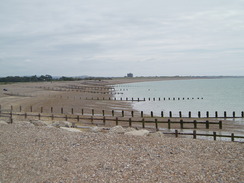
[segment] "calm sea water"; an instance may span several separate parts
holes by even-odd
[[[244,111],[244,78],[224,78],[220,79],[203,79],[181,80],[162,81],[146,82],[135,83],[119,85],[115,86],[116,90],[124,94],[117,94],[116,97],[131,98],[133,97],[135,99],[139,98],[141,99],[146,98],[146,102],[133,102],[132,104],[134,109],[140,111],[144,111],[145,114],[150,114],[151,110],[156,115],[160,116],[162,110],[166,117],[171,110],[174,116],[179,116],[179,111],[181,111],[183,116],[188,116],[188,112],[191,111],[193,116],[197,116],[199,110],[201,112],[201,116],[206,116],[206,111],[209,111],[210,116],[214,116],[216,111],[218,111],[219,116],[224,116],[224,111],[226,111],[228,116],[232,116],[233,111],[235,111],[237,116],[241,116],[241,111]],[[148,102],[148,97],[152,99]],[[155,101],[151,100],[155,97]],[[164,102],[163,98],[167,98]],[[172,98],[169,101],[168,98]],[[175,100],[172,99],[175,97]],[[159,101],[158,99],[162,99]]]

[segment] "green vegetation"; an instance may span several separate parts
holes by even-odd
[[[84,78],[74,77],[67,77],[63,76],[59,78],[54,78],[50,75],[42,75],[39,77],[35,75],[33,76],[22,76],[24,77],[16,76],[12,76],[4,77],[0,78],[0,84],[7,84],[17,82],[36,82],[53,81],[69,81],[86,80],[103,80],[110,79],[112,78],[96,77],[88,77]]]

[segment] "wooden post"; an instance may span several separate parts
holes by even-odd
[[[153,117],[153,111],[151,111],[151,117]]]
[[[106,120],[104,115],[103,119],[103,123],[105,127]]]
[[[231,141],[234,142],[234,133],[231,133]]]
[[[116,117],[116,126],[118,126],[118,117]]]
[[[171,129],[171,121],[172,120],[168,119],[168,129]]]
[[[244,111],[242,111],[241,114],[242,118],[244,118]]]
[[[140,101],[139,97],[138,99],[138,103]]]
[[[124,111],[122,109],[122,117],[124,117]]]
[[[227,116],[227,114],[225,110],[224,112],[224,118],[228,117]]]
[[[102,110],[102,115],[105,116],[105,112],[106,111]]]
[[[81,110],[83,116],[84,113],[84,109]]]
[[[61,109],[61,114],[63,114],[63,106]]]
[[[74,110],[75,109],[71,108],[71,113],[74,114]]]
[[[145,128],[145,121],[143,117],[142,120],[142,128]]]
[[[172,111],[169,111],[169,117],[172,118]]]
[[[114,116],[114,110],[112,110],[112,116]]]
[[[141,116],[143,119],[143,111],[141,111]]]
[[[130,117],[129,120],[129,127],[132,127],[132,121]]]
[[[206,112],[206,117],[209,118],[209,111]]]
[[[191,118],[191,111],[189,111],[189,118]]]
[[[193,139],[196,139],[197,135],[196,134],[196,130],[193,130]]]
[[[52,113],[51,119],[54,120],[54,115]]]
[[[156,131],[159,131],[158,124],[158,122],[156,118],[155,121],[155,125]]]
[[[209,129],[209,121],[207,119],[206,124],[206,129]]]
[[[92,116],[94,116],[94,109],[92,109]]]
[[[180,128],[183,129],[183,124],[184,124],[183,120],[180,120]]]
[[[201,118],[201,113],[202,112],[198,111],[198,118]]]
[[[193,121],[194,125],[194,129],[198,128],[197,127],[197,121],[195,120]]]
[[[164,114],[162,110],[161,113],[161,117],[164,117]]]
[[[219,129],[222,129],[222,121],[220,119],[219,124]]]
[[[134,117],[134,111],[131,111],[131,116]]]
[[[175,136],[177,139],[178,135],[178,130],[175,130]]]
[[[218,113],[219,112],[215,111],[215,118],[218,118]]]
[[[38,117],[39,121],[41,118],[41,114],[39,112]]]
[[[216,140],[216,132],[213,132],[213,136],[215,142]]]
[[[235,118],[235,111],[233,111],[233,118]]]
[[[132,103],[134,100],[132,96],[132,98]]]
[[[183,112],[179,111],[179,117],[182,118],[182,113]]]

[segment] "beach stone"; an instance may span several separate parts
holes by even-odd
[[[96,126],[91,128],[91,132],[93,132],[97,133],[98,132],[102,132],[103,128],[102,127],[98,127]]]
[[[29,122],[36,126],[47,126],[46,122],[38,120],[32,120]]]
[[[1,125],[4,124],[2,125],[9,124],[5,121],[2,121],[1,119],[0,123]]]
[[[67,121],[56,121],[50,125],[58,128],[62,127],[66,127],[70,128],[72,125],[73,124]]]
[[[148,130],[135,130],[133,131],[132,131],[124,133],[125,135],[136,136],[146,136],[150,133],[149,132]]]
[[[65,127],[60,127],[60,129],[66,130],[72,132],[83,132],[81,130],[73,128]]]
[[[109,132],[110,133],[125,133],[126,131],[126,129],[121,126],[115,126],[111,128]]]

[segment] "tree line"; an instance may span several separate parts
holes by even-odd
[[[73,77],[69,77],[61,76],[63,77],[54,78],[50,75],[42,75],[38,77],[39,76],[33,75],[35,76],[22,76],[24,77],[18,76],[14,76],[2,77],[0,78],[0,82],[8,83],[13,82],[36,82],[53,81],[68,81],[85,80],[99,80],[110,79],[112,78],[96,77],[89,77],[83,78]]]

